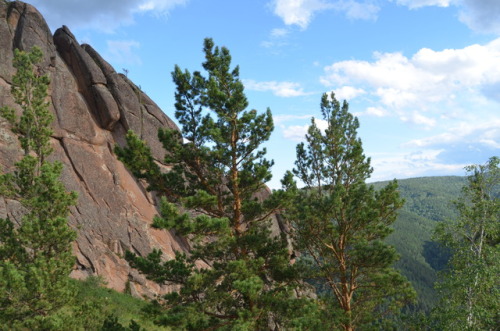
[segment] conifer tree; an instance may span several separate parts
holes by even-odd
[[[204,44],[205,61],[202,66],[206,73],[182,71],[177,65],[172,75],[177,88],[175,95],[176,118],[182,127],[182,137],[179,131],[164,129],[158,132],[167,154],[164,161],[173,168],[164,174],[154,161],[149,149],[132,131],[127,135],[127,148],[116,148],[117,155],[137,177],[146,179],[150,188],[161,196],[160,216],[154,219],[154,226],[171,230],[190,239],[192,245],[189,254],[177,252],[174,260],[164,261],[158,250],[143,258],[128,253],[127,257],[131,264],[159,283],[180,285],[180,290],[162,298],[161,303],[168,311],[158,320],[162,324],[190,330],[265,330],[272,325],[282,327],[299,319],[301,301],[293,298],[292,291],[297,285],[297,274],[290,262],[290,253],[285,235],[272,236],[269,225],[270,216],[282,208],[287,200],[285,191],[276,191],[264,200],[259,197],[266,189],[265,184],[271,177],[270,169],[273,162],[265,159],[266,150],[260,146],[268,140],[273,129],[273,122],[270,110],[260,115],[256,110],[247,110],[248,102],[240,79],[238,67],[231,69],[231,57],[227,48],[215,47],[212,39],[205,39]]]
[[[365,183],[372,172],[369,159],[364,156],[361,141],[357,136],[358,120],[349,113],[347,101],[340,105],[333,93],[323,95],[321,101],[321,113],[328,126],[322,133],[314,118],[306,136],[306,144],[302,143],[297,146],[296,168],[292,171],[304,185],[304,189],[298,191],[296,201],[288,211],[288,218],[291,222],[296,249],[304,253],[303,261],[308,261],[310,266],[309,278],[327,293],[324,304],[330,314],[329,325],[324,328],[351,330],[368,328],[385,322],[386,315],[395,312],[405,304],[412,300],[415,295],[408,281],[392,267],[397,258],[396,250],[383,241],[391,231],[390,226],[396,219],[396,211],[404,204],[398,194],[396,181],[391,182],[380,191],[376,191]]]
[[[0,220],[0,325],[16,328],[41,329],[61,329],[63,321],[56,317],[59,310],[72,299],[74,293],[69,278],[74,262],[71,245],[76,236],[75,232],[68,226],[67,221],[70,206],[74,205],[77,197],[75,192],[66,192],[63,184],[59,179],[62,169],[61,162],[50,162],[46,160],[52,151],[50,140],[52,132],[50,126],[53,120],[47,100],[47,90],[50,79],[45,75],[40,75],[36,64],[42,59],[42,51],[35,46],[30,53],[16,50],[13,65],[18,71],[13,77],[11,90],[15,101],[22,108],[22,115],[18,118],[14,110],[7,107],[0,108],[0,115],[10,123],[14,132],[18,135],[21,146],[24,151],[24,157],[16,163],[14,172],[0,175],[0,194],[5,198],[18,200],[25,211],[18,228],[10,218]]]
[[[496,330],[500,324],[500,182],[500,158],[494,156],[484,165],[472,165],[465,168],[468,173],[468,184],[463,188],[461,197],[454,203],[459,213],[459,219],[438,223],[435,234],[437,240],[451,251],[452,255],[447,268],[440,275],[441,280],[436,284],[440,295],[440,300],[434,312],[434,316],[443,330]]]

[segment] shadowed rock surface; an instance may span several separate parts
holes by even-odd
[[[130,250],[144,256],[154,248],[160,248],[168,258],[174,256],[174,250],[187,250],[186,241],[171,232],[153,229],[150,225],[153,217],[157,212],[154,197],[147,192],[143,184],[135,179],[113,153],[115,144],[123,145],[126,133],[130,128],[147,141],[156,159],[163,160],[165,151],[157,138],[157,132],[160,127],[178,128],[156,104],[134,84],[123,75],[118,73],[90,45],[80,45],[67,27],[63,26],[52,35],[43,17],[33,6],[20,2],[6,3],[0,0],[0,106],[8,105],[20,111],[10,93],[10,83],[15,70],[12,66],[13,52],[16,48],[28,51],[34,46],[42,48],[44,59],[38,70],[50,76],[51,82],[49,89],[51,108],[56,118],[53,124],[54,133],[52,143],[54,150],[52,157],[65,164],[62,179],[68,189],[79,193],[77,205],[71,209],[70,225],[79,232],[73,247],[77,261],[72,276],[76,278],[84,278],[90,275],[101,275],[112,289],[123,291],[128,281],[133,295],[151,295],[168,291],[167,287],[161,287],[147,280],[135,270],[131,269],[123,257],[125,251]],[[16,135],[11,131],[8,123],[0,117],[0,171],[9,172],[16,161],[22,157],[22,151]],[[18,201],[0,198],[0,217],[9,217],[19,223],[22,214]],[[274,219],[273,233],[277,234],[284,228]],[[264,199],[269,193],[264,190],[259,198]]]

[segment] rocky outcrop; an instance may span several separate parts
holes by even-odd
[[[168,290],[148,281],[136,271],[131,269],[123,257],[125,251],[130,250],[144,256],[154,248],[161,249],[167,258],[174,256],[174,251],[187,249],[186,241],[171,232],[153,229],[150,225],[156,210],[155,200],[140,181],[136,180],[113,153],[114,145],[124,145],[126,132],[131,129],[140,135],[150,146],[157,161],[163,160],[165,151],[157,138],[157,132],[160,127],[178,128],[156,104],[124,75],[118,73],[90,45],[80,45],[67,27],[63,26],[52,35],[44,19],[34,7],[18,1],[7,3],[0,0],[0,107],[6,105],[19,110],[10,93],[10,84],[14,70],[12,63],[14,49],[29,50],[34,46],[40,47],[45,57],[38,70],[49,75],[51,80],[49,91],[51,106],[56,118],[53,124],[54,133],[52,143],[54,150],[52,157],[65,164],[62,179],[68,189],[79,193],[77,205],[71,209],[70,223],[79,235],[73,247],[77,262],[72,275],[76,278],[84,278],[90,275],[101,275],[110,287],[122,292],[128,283],[133,294],[137,295],[161,293]],[[8,172],[23,155],[16,135],[11,131],[7,122],[0,117],[0,171]],[[0,218],[8,217],[19,222],[22,213],[18,201],[0,198]],[[275,217],[273,231],[276,235],[283,230]],[[262,191],[257,198],[265,199],[270,192]]]
[[[149,282],[131,268],[122,257],[127,249],[142,255],[149,253],[154,248],[159,248],[168,256],[173,256],[175,250],[186,248],[183,240],[166,231],[155,230],[149,226],[157,211],[152,197],[145,189],[124,167],[114,154],[113,149],[116,144],[123,144],[125,134],[129,128],[140,134],[152,148],[155,158],[163,160],[164,151],[155,134],[159,127],[177,128],[174,124],[153,101],[123,75],[118,73],[89,45],[80,45],[66,26],[58,29],[53,36],[40,13],[32,6],[19,2],[6,3],[0,0],[0,106],[8,105],[17,109],[10,93],[10,84],[14,70],[12,63],[13,49],[29,50],[36,45],[42,49],[45,57],[39,69],[50,76],[51,81],[50,90],[51,106],[56,118],[52,142],[54,149],[53,157],[64,164],[63,180],[68,190],[78,191],[79,196],[77,205],[71,211],[70,223],[78,232],[78,238],[73,246],[77,261],[73,274],[75,278],[83,278],[89,275],[102,275],[109,285],[120,292],[130,280],[131,290],[137,294],[152,294],[165,290]],[[16,135],[12,133],[6,121],[0,118],[0,171],[9,171],[22,154]],[[18,221],[21,214],[18,202],[0,198],[0,217],[8,216]]]

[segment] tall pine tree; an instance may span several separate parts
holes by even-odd
[[[180,290],[164,297],[160,302],[167,311],[159,320],[161,324],[193,330],[263,330],[271,327],[288,325],[300,316],[299,308],[301,301],[293,298],[293,291],[297,286],[297,274],[290,262],[290,253],[285,235],[271,236],[270,217],[283,207],[286,200],[284,191],[275,192],[265,199],[261,196],[266,190],[265,183],[271,179],[270,169],[273,163],[264,158],[266,150],[260,146],[268,140],[273,129],[273,122],[270,110],[260,115],[256,110],[246,110],[248,105],[239,76],[239,67],[231,68],[231,57],[228,49],[216,47],[211,39],[205,39],[204,44],[205,61],[203,65],[206,76],[197,71],[192,74],[176,66],[172,75],[177,88],[175,95],[176,118],[182,127],[182,136],[175,130],[159,130],[159,137],[167,153],[165,160],[173,169],[163,174],[152,158],[149,148],[132,132],[127,135],[127,148],[116,148],[117,155],[137,177],[146,179],[150,188],[161,196],[160,216],[154,220],[154,226],[171,230],[190,239],[192,246],[189,253],[177,253],[175,259],[164,261],[159,251],[155,251],[144,259],[129,253],[127,257],[131,264],[159,283],[180,285]]]
[[[4,107],[0,108],[0,113],[12,126],[13,131],[17,133],[25,156],[15,164],[15,172],[0,175],[0,194],[6,198],[18,200],[21,204],[25,213],[18,228],[10,219],[0,219],[0,324],[10,327],[18,328],[25,327],[33,329],[61,329],[63,321],[57,317],[59,310],[70,301],[74,295],[69,276],[74,263],[71,244],[77,236],[67,223],[69,207],[75,204],[77,196],[74,192],[66,192],[63,184],[59,179],[62,169],[61,162],[50,162],[46,160],[52,151],[50,140],[52,132],[50,126],[53,120],[47,100],[48,76],[39,74],[37,64],[42,58],[42,51],[35,46],[30,53],[16,50],[13,64],[17,71],[12,80],[12,95],[23,111],[19,119],[12,108]]]
[[[291,221],[296,249],[304,253],[304,261],[309,261],[309,278],[327,293],[324,304],[331,317],[327,328],[349,330],[362,329],[384,323],[386,315],[397,311],[416,296],[407,280],[391,267],[397,258],[396,250],[383,241],[391,231],[390,226],[396,219],[396,212],[403,204],[397,191],[397,184],[394,180],[378,192],[365,183],[372,172],[370,161],[363,153],[361,141],[357,136],[358,120],[349,113],[347,103],[340,104],[333,94],[323,94],[321,101],[321,110],[328,127],[322,133],[314,118],[306,136],[306,144],[302,143],[297,146],[296,168],[292,171],[306,187],[298,191],[296,203],[288,211],[288,217]]]
[[[434,316],[443,330],[496,330],[500,324],[500,173],[499,165],[500,161],[499,157],[493,157],[484,165],[474,165],[466,167],[468,174],[468,184],[463,188],[461,197],[454,203],[460,215],[459,219],[443,222],[437,225],[435,236],[437,240],[451,251],[452,255],[447,268],[440,274],[441,278],[436,287],[440,294],[440,301],[436,307]]]

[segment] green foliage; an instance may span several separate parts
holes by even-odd
[[[77,196],[74,192],[67,192],[59,179],[62,169],[62,164],[58,162],[49,162],[45,159],[52,151],[50,143],[52,116],[48,108],[47,97],[48,77],[39,75],[36,65],[42,58],[41,50],[35,47],[29,54],[16,49],[13,63],[18,72],[13,76],[12,93],[16,102],[22,109],[22,116],[18,119],[14,110],[6,107],[0,108],[0,115],[9,121],[18,136],[25,155],[15,166],[14,172],[0,175],[0,192],[4,197],[19,200],[25,212],[18,227],[9,219],[0,219],[0,322],[8,327],[18,327],[53,329],[60,329],[65,317],[60,314],[62,307],[70,302],[74,296],[74,290],[68,277],[74,263],[71,248],[72,241],[76,238],[76,233],[67,225],[68,208],[75,204]]]
[[[450,201],[457,198],[465,182],[465,178],[456,176],[445,176],[441,177],[427,177],[398,180],[398,190],[405,203],[398,214],[397,219],[393,225],[394,231],[387,238],[387,242],[395,247],[401,257],[394,265],[406,277],[410,280],[418,295],[418,302],[411,308],[415,311],[428,312],[434,307],[437,300],[437,295],[433,287],[437,277],[436,273],[446,266],[449,256],[446,248],[431,239],[432,234],[437,222],[455,218],[458,214]],[[380,189],[389,182],[378,182],[372,184],[375,189]]]
[[[400,194],[405,200],[404,210],[431,220],[437,222],[452,218],[456,218],[458,214],[451,201],[455,199],[460,192],[465,182],[465,178],[456,176],[444,176],[440,177],[428,177],[407,179],[398,181]]]
[[[465,168],[470,175],[459,199],[454,202],[459,214],[457,219],[438,224],[435,234],[438,241],[450,249],[452,256],[449,263],[449,268],[441,273],[440,281],[437,285],[441,300],[436,308],[434,316],[440,322],[443,329],[449,330],[458,329],[477,330],[494,329],[498,327],[500,319],[500,285],[499,281],[500,267],[500,158],[493,157],[484,165],[473,165]]]
[[[145,300],[139,299],[104,287],[104,283],[100,277],[89,277],[83,281],[71,280],[75,285],[77,292],[75,300],[78,304],[69,306],[66,308],[71,318],[71,324],[68,324],[68,330],[99,330],[111,324],[105,324],[114,321],[116,325],[124,327],[127,330],[136,330],[140,325],[140,331],[144,328],[148,330],[164,330],[163,328],[159,328],[152,323],[147,312],[148,304]]]
[[[286,205],[288,192],[279,191],[268,194],[264,185],[271,177],[270,168],[274,162],[264,159],[266,151],[260,146],[268,140],[273,129],[273,123],[270,109],[261,115],[255,110],[246,110],[248,105],[239,76],[239,67],[231,68],[231,56],[226,48],[215,47],[211,38],[204,41],[205,61],[203,65],[206,76],[196,70],[193,74],[176,66],[172,76],[177,88],[175,96],[176,116],[182,127],[182,136],[176,130],[160,129],[158,136],[167,152],[165,163],[171,165],[171,171],[163,173],[153,160],[150,149],[134,133],[127,134],[127,148],[116,147],[116,154],[135,175],[146,180],[150,189],[161,195],[160,216],[154,219],[154,226],[167,229],[188,237],[192,246],[189,254],[177,253],[175,259],[165,261],[158,250],[143,258],[128,252],[126,257],[131,264],[159,283],[180,285],[180,290],[162,298],[158,312],[157,323],[177,328],[194,330],[209,329],[231,330],[266,329],[272,324],[282,327],[296,323],[302,318],[301,310],[314,309],[306,301],[294,298],[293,291],[298,285],[298,274],[291,263],[288,244],[285,236],[271,236],[270,216]]]
[[[13,62],[13,66],[17,69],[17,73],[13,76],[11,92],[16,102],[22,108],[22,114],[21,119],[17,120],[14,110],[9,108],[2,108],[2,116],[8,120],[12,125],[14,131],[18,134],[21,145],[25,152],[33,151],[40,159],[50,154],[52,150],[50,143],[50,137],[52,133],[50,126],[53,120],[53,116],[48,107],[47,96],[47,88],[49,84],[49,78],[45,75],[40,75],[34,66],[42,59],[43,55],[39,48],[34,47],[32,51],[28,53],[16,49]]]
[[[363,154],[361,140],[357,137],[358,121],[349,113],[346,101],[341,106],[333,94],[323,94],[321,102],[322,115],[328,126],[324,133],[318,128],[314,118],[306,136],[307,144],[298,144],[296,167],[293,172],[305,184],[306,189],[297,191],[296,201],[287,216],[291,221],[297,250],[305,252],[309,262],[309,278],[325,287],[331,296],[324,303],[333,316],[329,321],[331,328],[340,328],[348,330],[378,326],[386,329],[389,320],[385,317],[390,314],[397,314],[400,308],[414,299],[415,293],[406,279],[392,267],[398,257],[394,248],[383,241],[391,232],[390,226],[396,219],[396,212],[402,205],[403,201],[399,197],[396,180],[377,191],[365,183],[372,171],[369,160]]]
[[[123,325],[118,322],[118,318],[115,316],[111,315],[106,318],[100,331],[141,331],[146,330],[141,328],[139,324],[133,320],[132,319],[128,327],[124,327]]]

